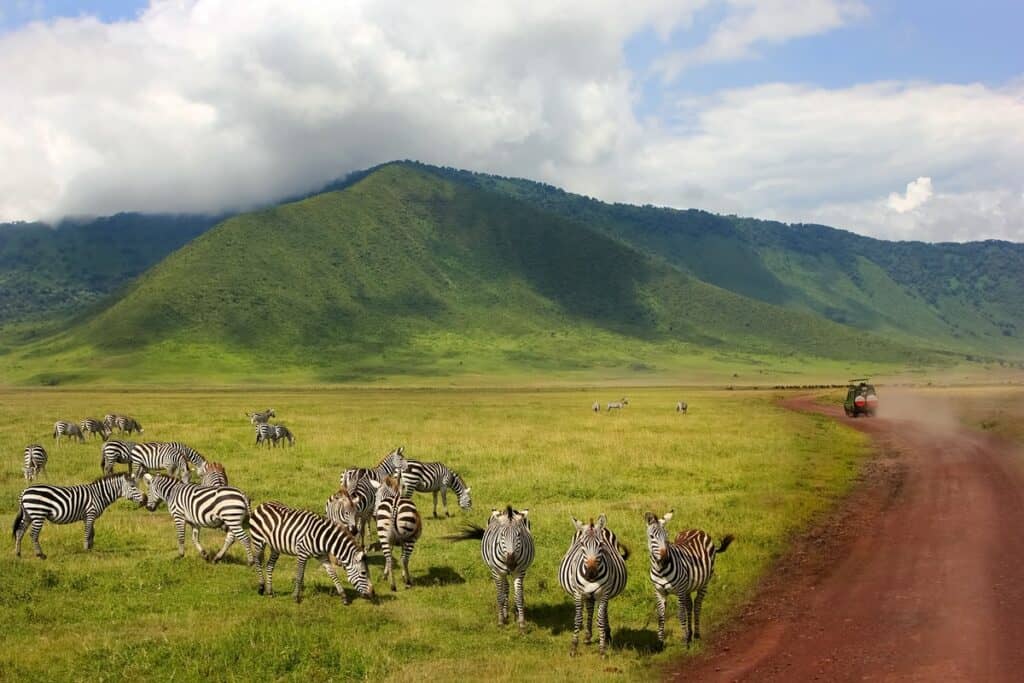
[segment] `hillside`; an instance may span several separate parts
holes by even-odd
[[[140,277],[116,303],[56,337],[14,354],[7,365],[11,375],[33,381],[209,376],[249,380],[286,375],[317,380],[549,371],[590,372],[606,369],[645,372],[731,359],[756,366],[771,358],[800,363],[807,359],[858,360],[868,348],[872,362],[908,362],[928,356],[907,346],[863,334],[808,313],[788,311],[702,282],[613,238],[518,200],[445,179],[430,171],[404,164],[384,165],[342,190],[227,219]]]

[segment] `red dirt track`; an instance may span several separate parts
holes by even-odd
[[[704,655],[671,671],[669,680],[750,681],[1024,681],[1024,473],[1021,456],[1009,445],[980,433],[963,430],[936,431],[916,421],[843,417],[841,409],[817,405],[811,397],[785,400],[789,409],[825,414],[870,434],[882,452],[869,466],[865,479],[827,522],[801,538],[764,583],[755,600],[727,633],[715,638]],[[723,556],[718,572],[726,570],[728,556]]]

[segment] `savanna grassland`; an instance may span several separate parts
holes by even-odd
[[[865,437],[821,417],[791,413],[774,406],[775,392],[645,390],[394,390],[122,391],[12,389],[0,391],[0,514],[8,531],[23,487],[21,456],[26,443],[42,442],[51,454],[42,482],[72,484],[99,476],[100,443],[52,445],[52,422],[124,411],[143,422],[146,440],[182,440],[225,465],[232,484],[248,492],[254,505],[271,498],[321,511],[345,466],[374,464],[392,447],[402,444],[411,458],[444,460],[458,469],[472,488],[474,510],[460,513],[451,495],[452,519],[431,519],[429,496],[417,496],[426,527],[410,563],[415,587],[392,594],[381,577],[382,558],[371,552],[371,574],[382,601],[342,604],[321,568],[309,563],[304,601],[298,605],[289,597],[295,560],[283,557],[274,573],[278,598],[261,597],[237,543],[224,564],[207,565],[188,544],[185,559],[178,562],[172,522],[164,507],[152,514],[119,500],[97,522],[94,551],[82,550],[82,525],[45,526],[40,540],[50,559],[35,559],[27,537],[22,559],[14,558],[11,539],[0,557],[0,679],[346,680],[371,677],[398,680],[566,680],[586,671],[588,680],[645,680],[685,653],[677,620],[669,620],[670,646],[659,653],[642,515],[647,510],[676,512],[671,529],[700,526],[717,538],[732,532],[738,540],[720,560],[704,613],[705,634],[714,631],[750,595],[759,576],[790,537],[850,486],[867,451]],[[573,607],[557,582],[557,567],[571,536],[570,514],[584,519],[602,513],[631,550],[629,586],[609,607],[615,649],[602,661],[592,645],[577,660],[568,657]],[[468,521],[484,524],[490,509],[508,503],[530,510],[538,557],[526,580],[527,634],[496,626],[494,588],[475,542],[455,543],[443,539]],[[257,450],[244,411],[271,406],[298,437],[294,448]],[[618,399],[625,392],[631,406],[617,414],[590,412],[592,401]],[[690,415],[678,416],[672,407],[681,397],[690,403]],[[223,539],[219,532],[206,530],[204,544],[213,547]]]

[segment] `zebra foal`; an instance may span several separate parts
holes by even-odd
[[[703,531],[690,529],[681,531],[673,543],[669,543],[666,525],[675,512],[671,511],[660,519],[651,512],[645,513],[650,561],[650,577],[656,593],[659,623],[658,638],[662,644],[665,640],[665,621],[666,599],[670,592],[678,597],[678,615],[687,645],[700,637],[700,612],[709,582],[713,576],[716,555],[725,552],[733,540],[733,535],[725,535],[717,549],[708,534]]]
[[[26,481],[33,481],[44,469],[48,459],[45,449],[40,444],[34,444],[26,447],[24,453],[23,473]]]

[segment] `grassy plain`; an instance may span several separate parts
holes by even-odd
[[[43,482],[71,484],[98,476],[100,443],[52,445],[52,421],[126,411],[143,422],[148,440],[180,439],[226,465],[231,482],[249,492],[254,504],[273,498],[321,511],[344,466],[373,464],[390,448],[403,443],[412,458],[444,460],[457,467],[472,487],[474,508],[451,519],[431,520],[429,497],[418,497],[426,528],[410,564],[415,586],[392,595],[382,580],[379,552],[371,556],[371,574],[383,598],[379,606],[360,600],[344,607],[320,567],[308,567],[305,601],[297,606],[289,597],[295,560],[283,557],[275,574],[278,598],[262,598],[236,544],[228,563],[207,566],[189,546],[185,559],[177,562],[173,526],[165,510],[149,513],[121,500],[99,519],[94,551],[82,551],[82,526],[45,526],[41,540],[50,559],[14,558],[10,539],[0,558],[0,679],[76,679],[344,680],[379,677],[394,680],[568,680],[585,671],[592,680],[644,680],[684,653],[678,622],[669,622],[670,646],[661,653],[655,647],[656,618],[644,544],[643,512],[675,510],[676,528],[701,527],[716,537],[733,532],[738,540],[721,558],[705,611],[705,632],[712,632],[750,595],[761,572],[784,549],[787,538],[850,486],[866,451],[865,437],[822,418],[793,414],[774,406],[775,392],[607,389],[563,390],[318,390],[194,391],[13,389],[0,391],[0,515],[8,531],[22,487],[20,459],[25,444],[43,442],[52,456]],[[615,650],[603,662],[592,647],[576,660],[568,658],[573,610],[555,575],[571,533],[570,514],[585,518],[603,513],[631,551],[629,587],[609,607]],[[490,509],[507,504],[530,508],[538,555],[526,583],[528,633],[496,627],[492,584],[474,543],[453,544],[441,538],[468,520],[483,524]],[[299,438],[293,449],[256,450],[244,411],[271,406]],[[619,414],[591,413],[592,401],[618,399],[625,392],[632,405]],[[690,415],[681,417],[672,408],[681,397],[690,403]],[[205,531],[207,546],[222,540],[218,532]]]

